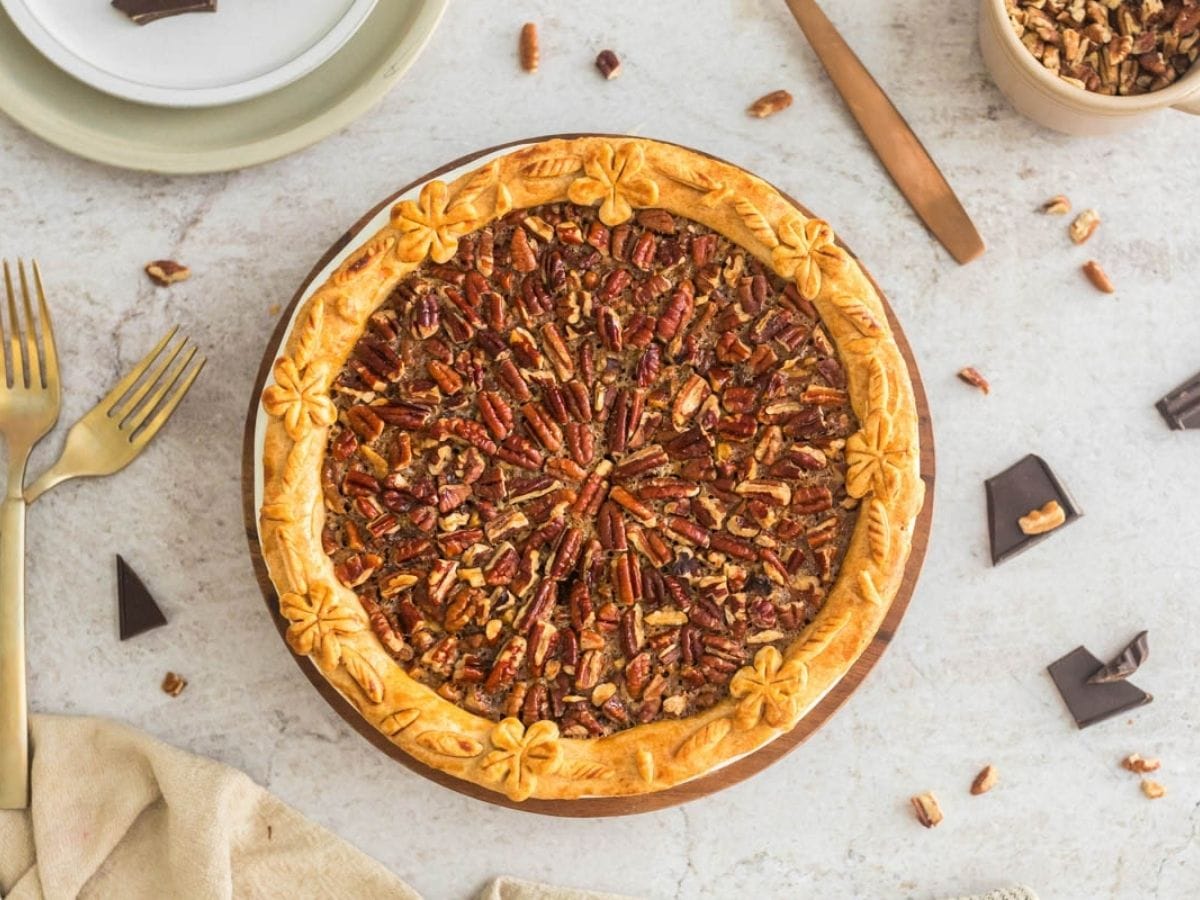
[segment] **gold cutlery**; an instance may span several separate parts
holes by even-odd
[[[25,490],[24,499],[28,505],[57,484],[74,477],[110,475],[122,469],[138,456],[171,416],[207,362],[185,336],[168,349],[178,332],[176,326],[91,410],[72,426],[59,459]]]
[[[961,265],[983,254],[985,245],[959,200],[931,157],[898,111],[814,0],[786,0],[789,9],[878,157],[900,191],[929,230]]]
[[[19,809],[29,806],[29,762],[24,629],[24,536],[26,503],[21,490],[31,448],[54,427],[60,408],[60,384],[54,337],[38,263],[33,261],[33,279],[38,297],[36,318],[24,262],[17,265],[24,317],[19,314],[10,265],[3,263],[9,322],[6,336],[0,336],[0,432],[4,436],[8,454],[7,490],[0,509],[0,809]]]

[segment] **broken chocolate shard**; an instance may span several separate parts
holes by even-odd
[[[120,639],[125,640],[149,630],[166,624],[167,620],[155,601],[139,577],[120,555],[116,555],[117,573]]]
[[[162,18],[191,12],[215,12],[217,8],[217,0],[112,0],[112,6],[127,16],[137,25],[144,25]]]
[[[1148,631],[1142,631],[1113,659],[1090,676],[1088,680],[1089,684],[1099,684],[1120,681],[1124,680],[1136,672],[1142,663],[1147,659],[1149,654],[1148,641]]]
[[[1081,516],[1081,511],[1045,461],[1031,453],[1009,468],[985,482],[991,552],[993,566],[1032,546]],[[1033,510],[1042,509],[1049,501],[1057,501],[1065,513],[1065,521],[1062,526],[1040,534],[1026,534],[1019,525],[1019,520]]]
[[[1080,646],[1049,666],[1048,671],[1077,725],[1081,729],[1151,702],[1153,697],[1126,680],[1096,684],[1089,683],[1088,679],[1103,663],[1084,647]]]
[[[1178,430],[1200,428],[1200,372],[1186,382],[1175,388],[1156,403],[1156,407],[1171,429]]]

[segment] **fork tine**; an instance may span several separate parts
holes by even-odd
[[[112,415],[114,409],[124,396],[150,367],[162,351],[178,332],[178,326],[174,326],[146,356],[139,362],[137,366],[118,382],[114,387],[103,399],[99,405],[108,415]]]
[[[59,375],[56,345],[52,321],[47,303],[41,271],[37,260],[32,260],[33,277],[38,297],[41,335],[42,335],[42,353],[45,387],[57,390],[59,382]]]
[[[161,407],[154,417],[150,419],[142,430],[134,436],[132,443],[139,449],[149,442],[172,415],[175,409],[190,389],[197,377],[205,366],[206,360],[205,356],[199,356],[186,378],[176,386],[172,394]]]
[[[32,297],[28,282],[24,260],[18,260],[18,271],[23,303],[25,349],[28,372],[27,387],[34,389],[44,388],[46,384],[40,356],[32,304]]]
[[[3,324],[3,315],[0,313],[0,387],[7,386],[7,371],[8,355],[5,348],[6,340],[6,330]],[[7,259],[3,260],[4,279],[8,295],[11,297],[13,291],[9,267]]]
[[[11,357],[12,373],[11,386],[16,387],[24,386],[25,377],[23,360],[19,337],[20,333],[17,311],[16,299],[9,267],[6,260],[4,268],[9,317],[10,322],[8,338],[11,351]]]
[[[125,420],[132,416],[149,392],[156,387],[179,354],[188,347],[189,343],[186,337],[170,350],[144,379],[142,384],[129,396],[113,414],[113,418],[118,422],[119,427],[125,427]]]
[[[163,399],[181,375],[197,352],[197,348],[185,341],[181,348],[187,345],[187,353],[172,367],[170,372],[164,377],[156,380],[153,384],[157,389],[135,414],[130,417],[127,423],[122,423],[122,429],[132,435],[146,420]]]

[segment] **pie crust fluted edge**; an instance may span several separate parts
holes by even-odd
[[[654,792],[696,778],[756,749],[792,728],[841,678],[873,639],[901,583],[925,489],[919,473],[918,417],[912,386],[879,296],[854,259],[837,244],[827,223],[805,217],[773,187],[740,169],[675,146],[642,139],[598,137],[543,142],[496,159],[452,182],[430,181],[417,198],[394,205],[389,224],[360,245],[301,308],[265,391],[264,491],[259,526],[265,560],[289,625],[287,639],[295,652],[308,656],[328,681],[382,734],[422,763],[518,800],[619,796]],[[861,511],[837,578],[816,618],[783,653],[764,647],[730,682],[731,696],[696,716],[655,721],[597,739],[564,739],[550,720],[526,727],[516,718],[497,722],[466,712],[408,676],[383,648],[354,593],[339,583],[319,538],[325,517],[319,477],[334,408],[328,391],[370,315],[428,255],[438,262],[452,258],[459,238],[518,208],[567,201],[600,206],[600,219],[610,227],[632,217],[634,207],[657,206],[704,224],[745,248],[812,299],[843,360],[851,403],[862,427],[846,441],[847,492],[861,500]]]

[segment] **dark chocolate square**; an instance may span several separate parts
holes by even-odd
[[[986,480],[985,485],[992,561],[994,565],[1017,554],[1039,542],[1081,516],[1082,512],[1045,462],[1038,456],[1031,454],[998,475]],[[1036,535],[1026,535],[1020,528],[1018,520],[1033,510],[1040,508],[1051,500],[1057,500],[1067,517],[1064,525],[1050,532]]]
[[[1200,375],[1199,373],[1170,392],[1157,402],[1156,407],[1171,429],[1178,430],[1200,428]]]
[[[1104,663],[1084,647],[1080,646],[1049,666],[1048,670],[1077,725],[1081,729],[1151,702],[1153,698],[1126,680],[1093,684],[1087,681]]]

